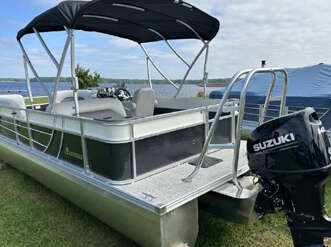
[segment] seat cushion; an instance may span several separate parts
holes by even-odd
[[[155,104],[155,94],[153,89],[149,88],[143,88],[136,91],[133,98],[133,102],[135,103],[135,116],[138,117],[142,117],[153,116],[154,112]]]
[[[19,95],[16,94],[12,95],[0,95],[0,105],[23,109],[26,109],[25,101],[22,95]],[[26,118],[26,114],[24,110],[22,110],[16,112],[16,118],[23,120],[27,119]]]
[[[79,102],[79,112],[83,114],[91,112],[92,113],[94,112],[109,111],[113,112],[119,116],[124,118],[126,117],[126,113],[122,104],[118,99],[110,98],[102,98],[104,99],[94,98],[96,99],[91,99],[80,101]],[[54,109],[56,114],[66,115],[73,116],[76,114],[75,107],[75,103],[72,101],[68,102],[64,102],[56,104]]]
[[[58,91],[57,94],[56,103],[60,103],[64,101],[72,101],[74,100],[73,95],[73,90],[60,90],[62,91]],[[90,98],[97,93],[97,90],[78,90],[78,97],[80,101],[82,99],[85,100]]]

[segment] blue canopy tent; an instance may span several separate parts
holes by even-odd
[[[326,129],[331,128],[331,113],[329,113],[331,106],[331,65],[323,64],[319,64],[317,65],[299,68],[286,68],[288,75],[287,106],[289,106],[289,110],[291,111],[310,106],[315,108],[319,114]],[[271,74],[257,74],[252,80],[248,88],[247,99],[248,107],[245,119],[248,120],[256,121],[253,116],[255,114],[250,114],[250,105],[254,105],[263,104],[271,81]],[[283,83],[283,77],[281,74],[277,74],[277,78],[274,90],[273,92],[271,105],[277,105],[279,102],[279,97],[282,93]],[[241,80],[233,88],[230,96],[238,99],[245,80]],[[223,97],[224,89],[211,92],[210,97],[219,99]],[[272,106],[270,111],[275,111]]]

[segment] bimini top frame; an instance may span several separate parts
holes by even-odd
[[[31,33],[35,33],[58,70],[56,83],[52,97],[45,86],[41,83],[44,90],[50,99],[51,106],[51,111],[55,111],[53,102],[56,102],[56,96],[65,58],[70,45],[71,45],[71,51],[72,81],[74,90],[74,97],[76,104],[76,113],[79,114],[77,95],[78,85],[74,73],[75,64],[74,57],[74,39],[73,30],[93,31],[116,36],[134,41],[139,44],[146,56],[148,80],[151,88],[152,84],[150,73],[150,64],[172,85],[177,89],[176,96],[178,96],[183,86],[193,67],[204,51],[206,51],[204,70],[204,83],[206,84],[208,79],[207,68],[209,45],[210,41],[215,37],[219,29],[220,24],[218,20],[195,7],[181,0],[96,0],[92,1],[65,1],[43,13],[35,18],[24,28],[18,32],[17,39],[24,55],[24,61],[29,92],[29,96],[32,102],[32,97],[28,75],[27,64],[37,79],[41,82],[39,75],[33,66],[21,41],[22,37]],[[165,75],[156,64],[143,46],[144,43],[164,40],[169,47],[175,54],[188,68],[188,69],[179,87]],[[68,35],[62,54],[61,60],[58,62],[53,55],[40,35],[41,32],[63,31],[65,30]],[[201,40],[203,46],[191,63],[187,62],[175,49],[168,41],[178,39],[196,39]]]

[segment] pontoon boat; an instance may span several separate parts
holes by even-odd
[[[284,117],[287,82],[287,72],[281,68],[269,68],[241,71],[233,77],[221,101],[195,98],[180,98],[179,94],[187,77],[200,56],[205,52],[204,83],[208,80],[207,68],[209,45],[219,30],[219,21],[186,2],[179,0],[96,0],[92,1],[66,1],[38,16],[18,33],[17,39],[22,50],[31,107],[27,107],[21,95],[0,96],[0,155],[1,159],[27,174],[87,211],[142,246],[195,246],[198,230],[198,198],[200,206],[234,222],[249,223],[260,186],[254,186],[252,177],[245,176],[250,169],[246,155],[246,142],[241,140],[243,116],[247,87],[256,73],[271,73],[273,78],[264,106],[267,110],[276,76],[283,73],[284,84],[279,116]],[[146,55],[148,86],[135,92],[134,97],[125,97],[121,94],[107,94],[107,90],[95,91],[79,90],[75,73],[74,30],[92,31],[116,36],[137,42]],[[40,78],[23,45],[22,38],[31,33],[36,35],[58,70],[53,93],[40,82],[49,98],[49,106],[42,110],[35,109],[30,85],[29,72]],[[180,85],[173,83],[160,69],[144,47],[144,43],[163,40],[188,68]],[[178,90],[174,98],[155,98],[150,71],[150,64]],[[191,63],[184,59],[169,41],[179,39],[195,39],[201,41],[202,47]],[[66,31],[67,37],[60,61],[56,59],[42,38],[42,32]],[[73,91],[57,91],[66,55],[70,47]],[[245,84],[239,101],[229,99],[230,92],[235,83],[245,76]],[[277,148],[293,143],[291,135],[287,136],[286,129],[278,132]],[[259,159],[258,152],[251,154],[251,159],[257,162],[251,165],[258,175],[262,171],[253,165],[273,160]],[[263,136],[256,135],[256,139],[269,137],[267,133]],[[260,152],[264,147],[254,143],[254,138],[251,145],[258,145]]]

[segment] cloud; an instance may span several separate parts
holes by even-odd
[[[267,60],[267,64],[271,66],[280,66],[293,67],[310,65],[322,62],[330,64],[331,52],[329,46],[331,39],[331,31],[330,27],[331,19],[331,5],[328,0],[276,0],[271,1],[259,0],[244,1],[240,0],[186,0],[189,2],[216,17],[221,21],[220,31],[211,44],[210,51],[209,74],[210,78],[226,77],[231,76],[240,69],[260,66],[260,60]],[[128,77],[133,70],[138,76],[146,73],[140,71],[142,67],[141,61],[144,62],[144,56],[135,49],[136,43],[123,39],[105,39],[106,43],[94,42],[93,38],[86,38],[83,43],[76,43],[77,55],[80,59],[80,63],[93,67],[100,66],[97,70],[110,76],[113,71],[109,69],[113,66],[118,66],[120,72],[123,67],[122,77]],[[177,66],[177,59],[166,46],[146,45],[154,59],[165,71],[170,72],[172,76],[180,77],[185,67]],[[190,61],[202,46],[200,42],[189,40],[172,42],[186,59]],[[32,0],[35,4],[44,5],[51,7],[60,2],[59,0]],[[0,50],[9,49],[12,42],[5,38],[0,38]],[[42,63],[47,56],[32,50],[35,59],[44,67]],[[200,70],[193,70],[192,78],[200,78],[202,74]],[[105,53],[105,48],[112,53]],[[202,64],[201,59],[198,65]]]
[[[57,4],[65,0],[33,0],[33,3],[38,4],[42,4],[48,6],[52,6]]]
[[[323,62],[328,63],[331,55],[331,51],[328,47],[330,42],[330,30],[329,25],[331,18],[329,14],[331,10],[331,6],[328,1],[321,0],[291,1],[282,0],[274,1],[253,0],[255,1],[213,0],[203,1],[193,0],[191,2],[205,10],[216,14],[222,23],[220,32],[211,44],[210,69],[210,77],[230,76],[237,71],[243,68],[250,67],[258,67],[261,59],[266,59],[268,64],[272,66],[287,66],[291,67],[311,65]]]
[[[78,49],[87,48],[88,46],[88,44],[82,43],[75,43],[75,48]]]
[[[110,40],[110,42],[109,42],[111,46],[116,48],[123,49],[129,49],[137,47],[138,45],[137,43],[130,40],[117,38],[113,38],[115,39]]]
[[[1,49],[5,50],[14,48],[16,45],[16,40],[12,38],[0,37],[0,49]]]

